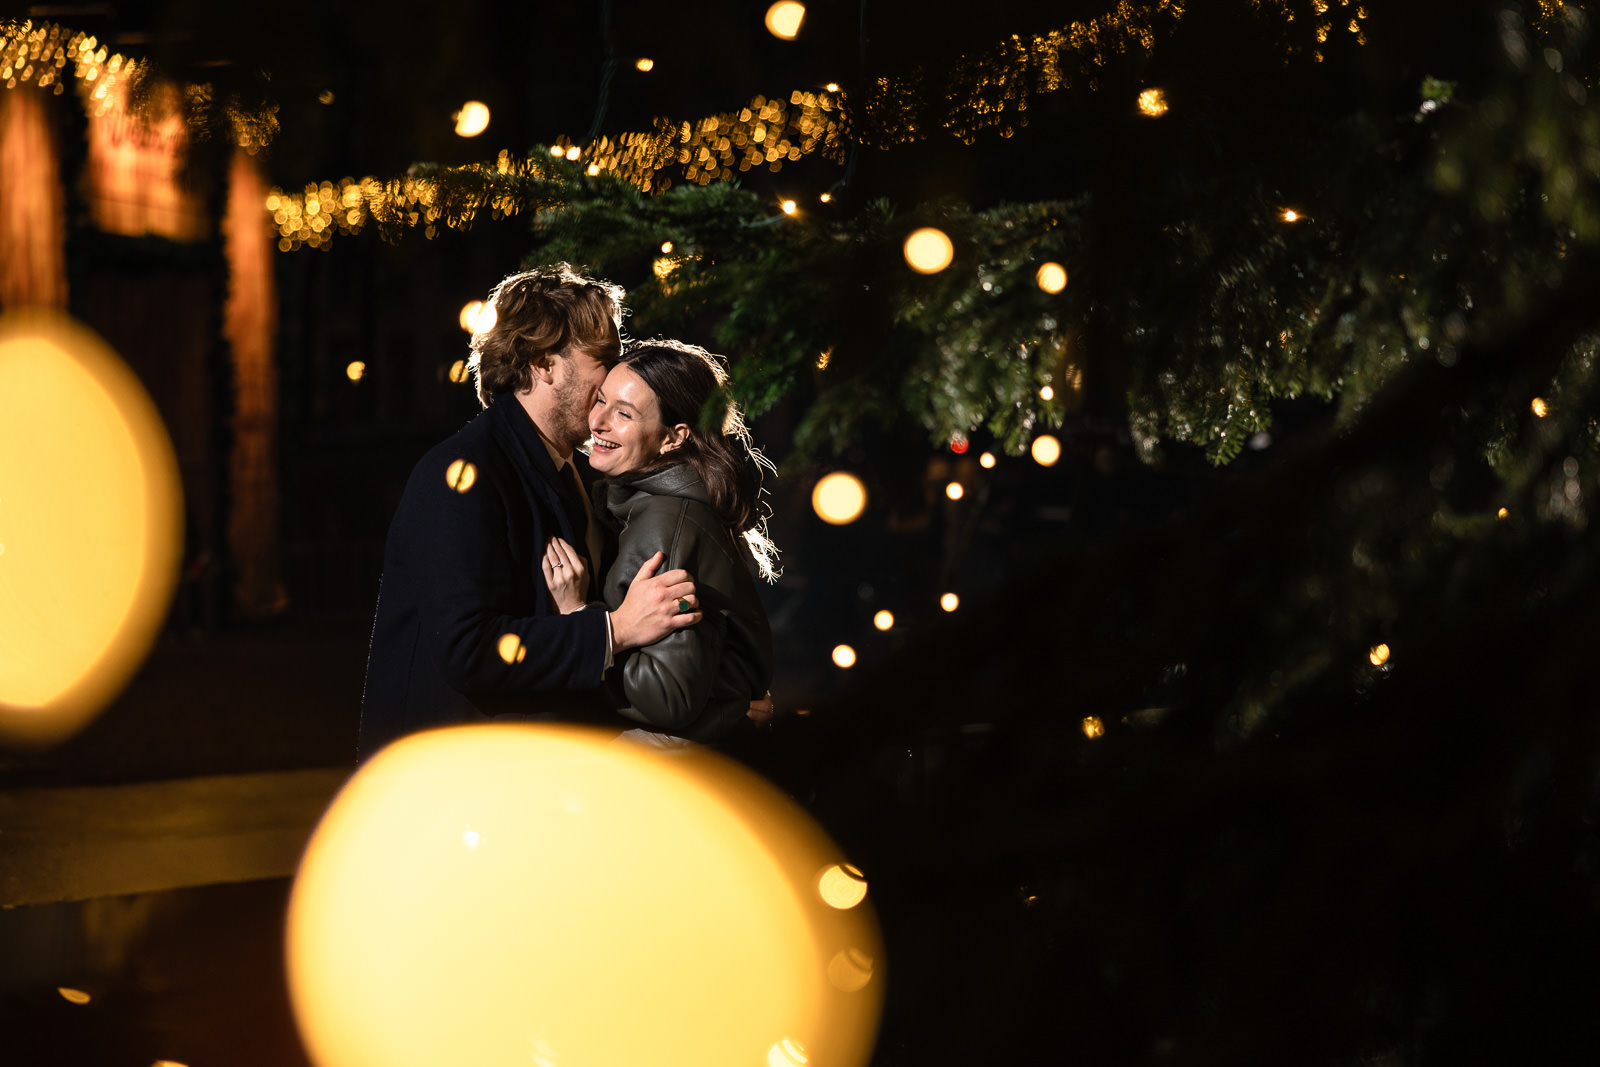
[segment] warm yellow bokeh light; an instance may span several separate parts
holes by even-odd
[[[363,361],[351,361],[346,367],[345,372],[348,379],[353,382],[358,382],[364,377],[366,366]]]
[[[1042,466],[1049,467],[1059,461],[1061,454],[1061,448],[1059,440],[1052,435],[1044,434],[1035,439],[1031,447],[1031,454],[1033,459]]]
[[[1150,117],[1158,117],[1167,113],[1169,107],[1163,90],[1159,88],[1147,88],[1139,93],[1137,100],[1137,106],[1141,113]]]
[[[953,243],[943,231],[932,227],[925,227],[915,230],[906,237],[903,247],[903,254],[909,266],[918,273],[929,274],[937,273],[948,267],[953,260]]]
[[[497,644],[497,650],[501,659],[508,664],[515,664],[523,661],[526,655],[526,649],[518,635],[514,633],[506,633],[501,636]]]
[[[176,584],[182,548],[183,509],[177,460],[165,426],[139,379],[97,335],[61,314],[17,311],[0,318],[0,744],[48,745],[77,731],[118,693],[142,662],[164,621]]]
[[[835,665],[843,669],[848,669],[854,666],[857,660],[857,656],[853,647],[847,644],[841,644],[834,647],[831,654],[831,658]]]
[[[837,863],[829,866],[821,872],[817,882],[820,898],[831,907],[840,910],[848,910],[857,906],[866,898],[868,887],[864,874],[856,867],[847,863]]]
[[[437,1067],[442,1064],[650,1064],[654,1067],[750,1067],[781,1051],[790,1061],[862,1067],[871,1052],[883,992],[881,940],[870,900],[842,911],[820,897],[817,872],[844,864],[838,847],[794,802],[753,773],[710,753],[663,755],[600,733],[543,724],[494,724],[433,731],[404,738],[370,758],[336,797],[307,848],[289,900],[286,943],[291,999],[305,1046],[317,1067]]]
[[[1543,418],[1547,416],[1549,408],[1544,398],[1536,397],[1531,402],[1530,409],[1536,417]]]
[[[448,379],[454,383],[465,383],[471,375],[466,361],[458,359],[451,364],[448,371]]]
[[[661,244],[660,249],[661,253],[666,254],[670,254],[673,250],[674,246],[671,241],[665,241]]]
[[[1085,736],[1092,739],[1102,737],[1105,732],[1103,721],[1097,716],[1090,715],[1083,718],[1081,727]]]
[[[581,156],[582,150],[579,146],[575,145],[568,148],[565,154],[565,158],[570,161],[577,161]]]
[[[986,451],[980,455],[979,460],[980,466],[986,469],[993,469],[996,465],[996,457],[990,452]]]
[[[1369,651],[1369,662],[1374,666],[1381,666],[1385,664],[1389,661],[1391,653],[1389,646],[1385,643],[1381,643],[1372,647]]]
[[[1061,264],[1054,262],[1046,262],[1040,266],[1036,272],[1036,283],[1040,289],[1049,294],[1055,294],[1061,292],[1066,286],[1068,282],[1068,273]]]
[[[449,487],[463,494],[469,491],[475,483],[476,477],[476,466],[472,463],[463,459],[456,459],[447,467],[446,478]]]
[[[945,488],[945,494],[947,498],[953,501],[959,501],[964,495],[964,487],[958,482],[949,482]]]
[[[602,171],[598,163],[590,163],[586,168],[586,174],[591,177],[597,176]]]
[[[823,203],[831,202],[832,194],[828,192],[819,193],[819,201]]]
[[[458,317],[459,324],[463,330],[469,333],[476,333],[476,322],[479,314],[486,304],[480,300],[473,300],[463,306]]]
[[[89,993],[75,988],[65,987],[58,987],[57,992],[64,999],[71,1003],[78,1005],[89,1004],[92,998]]]
[[[886,631],[892,628],[895,622],[894,615],[889,610],[879,610],[873,617],[874,627],[880,631]]]
[[[765,16],[765,25],[769,32],[782,40],[792,40],[798,35],[806,13],[804,4],[791,0],[782,0],[769,6]]]
[[[1283,221],[1291,223],[1299,221],[1301,217],[1299,213],[1293,209],[1285,209],[1280,216]]]
[[[1507,519],[1509,515],[1509,509],[1503,506],[1498,509],[1497,516],[1498,519]]]
[[[864,511],[867,501],[867,493],[864,484],[854,475],[842,471],[830,473],[819,480],[812,494],[812,504],[816,514],[826,522],[835,525],[844,525],[855,521]]]
[[[461,137],[474,137],[485,131],[490,121],[490,112],[488,107],[480,101],[467,101],[455,115],[455,132]]]
[[[786,199],[780,202],[780,207],[784,214],[789,215],[794,215],[797,209],[797,205],[795,201],[791,199]]]
[[[1040,388],[1039,393],[1040,398],[1045,401],[1053,400],[1055,393],[1052,385],[1046,384]]]
[[[654,64],[653,59],[646,57],[637,58],[635,65],[638,70],[642,72],[648,72],[653,70]]]
[[[960,602],[959,596],[953,592],[945,592],[940,599],[940,605],[943,610],[948,613],[954,612],[959,608]]]

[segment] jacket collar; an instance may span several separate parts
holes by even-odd
[[[665,496],[691,499],[709,505],[710,501],[707,490],[694,466],[687,462],[679,462],[666,467],[629,473],[599,481],[594,487],[593,491],[598,513],[610,515],[624,523],[635,499],[642,496]]]

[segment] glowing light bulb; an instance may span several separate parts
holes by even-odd
[[[570,161],[577,161],[581,156],[581,148],[576,145],[569,147],[565,154],[565,158]]]
[[[825,521],[833,525],[844,525],[855,521],[864,511],[867,501],[866,488],[859,478],[849,473],[841,471],[828,474],[819,480],[812,494],[812,505],[817,515]]]
[[[826,371],[830,364],[833,352],[832,347],[820,353],[816,361],[815,366],[818,371]]]
[[[1085,736],[1092,739],[1102,737],[1105,732],[1103,721],[1099,717],[1091,715],[1083,718],[1081,726]]]
[[[852,646],[845,644],[839,644],[832,649],[831,657],[834,664],[842,669],[848,669],[853,667],[857,660],[856,653]]]
[[[837,83],[831,82],[824,85],[827,92],[836,93],[840,91],[840,85]]]
[[[348,379],[353,382],[358,382],[363,378],[366,367],[364,361],[351,361],[347,366],[345,370]]]
[[[968,450],[970,446],[967,438],[959,433],[951,437],[949,444],[950,452],[957,454],[965,454]]]
[[[1531,411],[1536,417],[1543,418],[1547,416],[1549,409],[1545,399],[1536,396],[1531,402],[1530,407]]]
[[[1294,209],[1286,209],[1281,212],[1280,218],[1285,222],[1290,223],[1295,223],[1301,219],[1301,215]]]
[[[480,101],[471,100],[466,102],[453,116],[457,135],[464,137],[474,137],[484,132],[490,121],[490,112],[488,107]]]
[[[655,1067],[750,1067],[774,1051],[788,1067],[809,1063],[862,1067],[872,1050],[883,992],[882,947],[870,896],[846,909],[821,899],[821,872],[840,867],[841,891],[858,891],[836,844],[788,797],[732,761],[701,752],[674,759],[582,729],[541,724],[485,724],[425,732],[397,741],[369,759],[336,796],[308,845],[290,896],[285,934],[290,998],[309,1061],[323,1067],[435,1067],[439,1064],[651,1064]],[[641,884],[650,885],[652,909],[628,906]]]
[[[446,475],[447,485],[459,493],[467,493],[475,483],[476,477],[476,468],[474,464],[463,459],[456,459],[447,468]]]
[[[1374,666],[1381,666],[1385,664],[1389,661],[1391,653],[1389,646],[1385,643],[1381,643],[1372,647],[1369,651],[1369,662]]]
[[[524,661],[526,654],[526,648],[521,641],[518,634],[509,632],[502,635],[497,643],[497,650],[502,660],[508,664],[514,664]]]
[[[1031,447],[1032,458],[1041,466],[1050,467],[1059,461],[1061,454],[1061,445],[1056,437],[1046,434],[1035,439]]]
[[[485,302],[480,300],[473,300],[463,306],[458,317],[458,321],[462,329],[469,333],[481,332],[478,327],[479,318],[486,306]]]
[[[670,254],[673,250],[673,243],[670,241],[664,241],[660,247],[660,251],[664,254]]]
[[[1039,267],[1035,276],[1037,284],[1042,291],[1051,294],[1059,293],[1065,288],[1068,282],[1068,273],[1061,264],[1054,262],[1046,262]]]
[[[805,5],[794,0],[782,0],[769,6],[765,16],[765,25],[769,32],[783,40],[792,40],[798,35],[806,13]]]
[[[1045,401],[1051,401],[1055,395],[1052,385],[1046,384],[1040,388],[1039,393],[1040,398]]]
[[[991,469],[995,467],[996,463],[996,457],[990,452],[986,451],[980,455],[979,460],[980,466],[986,469]]]
[[[876,629],[880,631],[887,631],[893,627],[895,619],[893,613],[887,610],[880,610],[873,616],[873,623]]]
[[[1139,93],[1137,100],[1137,105],[1140,112],[1149,117],[1158,117],[1164,115],[1170,109],[1163,90],[1159,88],[1147,88]]]
[[[586,174],[591,177],[597,176],[600,172],[601,169],[598,163],[590,163],[586,169]]]
[[[471,375],[466,361],[458,359],[451,364],[448,370],[448,379],[453,383],[464,383]]]
[[[550,154],[554,157],[560,157],[565,154],[565,150],[560,144],[553,144],[550,148]]]
[[[53,745],[80,729],[120,692],[139,667],[159,633],[178,581],[183,541],[183,507],[177,459],[161,418],[140,380],[102,339],[66,316],[40,310],[22,310],[0,315],[0,542],[0,745]]]
[[[839,910],[848,910],[860,904],[867,896],[868,884],[863,873],[850,863],[832,864],[822,871],[818,881],[818,892],[826,904]]]
[[[78,1005],[89,1004],[92,998],[90,994],[78,989],[67,987],[58,987],[57,992],[64,999],[71,1003]]]
[[[1497,518],[1502,520],[1508,518],[1509,514],[1509,509],[1503,506],[1498,509]]]
[[[831,202],[832,196],[830,192],[824,192],[819,195],[820,202],[825,203]]]
[[[654,66],[653,59],[646,57],[641,57],[635,62],[636,69],[642,72],[648,72],[652,70]]]
[[[948,613],[952,613],[958,609],[960,604],[959,596],[953,592],[945,592],[940,598],[940,605],[943,610]]]
[[[780,207],[784,214],[793,216],[797,209],[797,205],[795,201],[791,199],[786,199],[780,202]]]
[[[953,260],[953,243],[943,231],[932,227],[924,227],[914,231],[904,240],[903,253],[909,266],[918,273],[933,274],[944,270]]]
[[[952,501],[959,501],[964,495],[964,487],[958,482],[949,482],[945,488],[945,495]]]

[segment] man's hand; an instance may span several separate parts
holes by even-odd
[[[679,569],[656,575],[656,571],[664,561],[664,553],[658,551],[640,567],[622,604],[610,613],[614,653],[651,644],[677,629],[697,623],[701,617],[694,585],[686,571]]]
[[[763,697],[752,700],[747,711],[747,717],[758,726],[769,727],[773,724],[775,717],[775,709],[770,691]]]

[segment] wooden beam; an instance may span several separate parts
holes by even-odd
[[[292,876],[316,822],[352,770],[342,767],[90,787],[0,790],[0,908]]]

